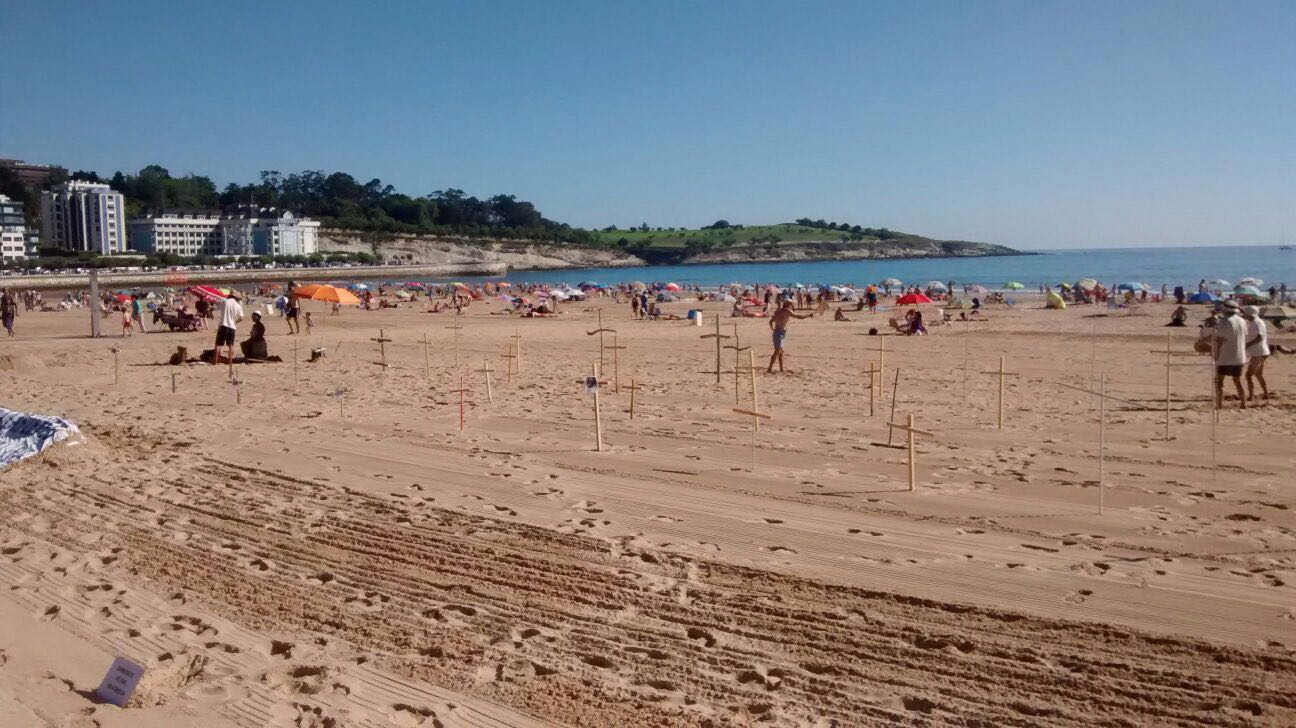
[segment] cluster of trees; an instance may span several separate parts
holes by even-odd
[[[838,231],[845,234],[849,239],[860,239],[864,237],[871,237],[880,240],[885,240],[903,238],[904,234],[882,228],[877,229],[862,227],[858,225],[850,225],[846,223],[828,222],[822,219],[814,220],[807,218],[801,218],[794,221],[799,225],[820,229]]]
[[[47,188],[71,178],[108,184],[126,197],[128,216],[154,211],[235,209],[240,206],[275,207],[320,220],[324,226],[375,232],[448,235],[481,238],[512,238],[593,244],[600,240],[596,234],[545,218],[531,202],[517,199],[515,195],[496,195],[482,200],[453,187],[422,196],[408,196],[375,178],[363,183],[345,172],[306,171],[285,175],[277,171],[263,171],[258,182],[243,184],[230,183],[220,191],[209,177],[191,174],[177,177],[160,165],[150,165],[131,175],[119,171],[106,180],[94,171],[79,170],[70,174],[61,169],[45,183]],[[25,201],[30,224],[34,224],[39,208],[39,190],[26,190],[11,169],[0,168],[0,193]]]

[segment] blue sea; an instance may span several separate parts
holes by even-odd
[[[629,268],[596,268],[555,271],[512,271],[503,278],[470,278],[464,282],[498,281],[575,284],[588,281],[609,284],[627,281],[665,282],[712,287],[732,282],[819,285],[866,284],[892,278],[921,286],[932,280],[961,284],[979,284],[995,289],[1010,281],[1023,283],[1029,290],[1090,277],[1108,285],[1132,281],[1147,283],[1155,290],[1165,283],[1172,290],[1177,284],[1194,291],[1199,280],[1223,279],[1235,283],[1246,276],[1262,279],[1264,288],[1286,282],[1290,288],[1296,288],[1296,250],[1284,250],[1271,246],[1166,247],[1052,250],[1033,255],[975,258],[913,259],[898,260],[712,264]]]

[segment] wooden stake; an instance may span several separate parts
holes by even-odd
[[[911,412],[907,417],[907,421],[904,426],[894,422],[888,422],[889,431],[897,429],[907,432],[908,463],[907,461],[908,479],[908,490],[913,492],[916,488],[916,452],[915,435],[919,434],[927,436],[934,436],[934,433],[914,428],[914,416]]]
[[[371,341],[377,342],[380,348],[380,352],[381,360],[380,364],[385,370],[388,366],[385,354],[385,343],[390,343],[392,339],[385,338],[383,329],[380,328],[380,332],[378,338],[371,338]]]
[[[520,332],[520,327],[515,330],[515,335],[511,338],[515,339],[515,352],[517,360],[517,371],[520,375],[523,366],[521,342],[522,338]]]
[[[601,452],[603,448],[601,432],[601,417],[600,398],[601,382],[598,381],[599,377],[599,365],[596,363],[592,365],[592,373],[596,382],[593,401],[595,423],[596,445],[596,451]]]
[[[1105,404],[1106,400],[1105,389],[1105,372],[1100,376],[1099,395],[1099,448],[1098,471],[1098,512],[1101,516],[1104,512],[1104,471],[1105,449]]]
[[[897,367],[895,374],[893,386],[893,390],[891,412],[889,419],[889,423],[894,421],[895,417],[896,397],[896,393],[898,389],[898,382],[900,374],[900,369]],[[888,430],[888,447],[892,446],[892,437],[893,431],[890,427]]]
[[[752,398],[752,410],[759,410],[759,405],[756,374],[757,370],[754,361],[754,353],[749,347],[748,351],[749,357],[749,362],[748,369],[749,373]],[[759,432],[759,420],[753,422],[755,431]]]
[[[173,395],[177,390],[177,373],[173,372],[171,374],[171,388]]]
[[[488,403],[493,403],[493,398],[491,382],[491,378],[490,376],[493,372],[489,365],[489,362],[484,360],[483,367],[479,372],[484,373],[485,377],[486,387],[488,399]]]
[[[869,417],[875,416],[875,404],[877,384],[875,384],[875,378],[879,373],[874,364],[870,362],[868,368],[865,372],[868,376],[868,384],[867,388],[869,393]]]
[[[299,343],[298,339],[294,338],[293,357],[294,386],[295,390],[299,385]]]
[[[720,334],[720,319],[718,315],[715,318],[715,333],[699,336],[703,339],[715,339],[716,345],[716,367],[715,371],[716,379],[716,384],[720,384],[722,371],[721,361],[722,345],[722,341],[730,338],[729,336]]]
[[[426,332],[424,332],[422,336],[422,341],[425,358],[425,373],[428,380],[431,381],[432,377],[430,367],[430,348]]]
[[[757,434],[759,431],[759,419],[770,419],[771,415],[759,412],[753,406],[752,410],[736,408],[732,409],[736,413],[748,415],[752,417],[752,437],[751,441],[752,463],[751,472],[756,472],[756,446]]]

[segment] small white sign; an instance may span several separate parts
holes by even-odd
[[[333,394],[333,398],[340,399],[344,397],[346,393],[346,388],[337,388]]]
[[[592,394],[598,391],[599,387],[598,379],[594,376],[588,376],[585,378],[584,389],[585,394]]]
[[[100,698],[119,707],[125,707],[132,694],[143,675],[144,668],[128,659],[117,656],[96,691],[96,695]]]

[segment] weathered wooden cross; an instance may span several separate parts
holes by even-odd
[[[119,385],[120,380],[119,355],[119,347],[114,346],[109,348],[113,356],[114,382],[114,386]],[[217,354],[213,354],[214,362]]]
[[[522,336],[520,333],[520,328],[516,328],[514,334],[511,338],[515,340],[515,353],[517,361],[517,372],[521,374],[523,365],[521,341],[522,341]]]
[[[888,422],[889,428],[904,431],[907,435],[908,458],[907,462],[908,480],[908,491],[914,491],[916,486],[916,452],[915,435],[934,437],[934,433],[918,429],[914,425],[914,414],[908,414],[906,424],[902,425],[894,422]]]
[[[618,345],[618,336],[614,331],[613,336],[613,344],[605,348],[613,352],[613,358],[614,376],[613,380],[614,390],[614,394],[619,394],[619,350],[624,350],[628,348],[622,345]]]
[[[868,377],[868,383],[867,387],[869,394],[869,417],[875,416],[876,391],[880,383],[880,373],[875,364],[870,362],[865,372]]]
[[[385,343],[390,343],[393,339],[386,338],[383,329],[380,328],[379,336],[376,338],[371,338],[370,340],[378,343],[380,350],[380,355],[381,359],[380,364],[385,370],[388,366],[385,354]]]
[[[751,346],[743,347],[740,344],[740,340],[738,332],[738,324],[733,322],[733,345],[725,345],[724,349],[731,349],[735,351],[734,380],[735,404],[740,403],[739,380],[740,382],[740,358],[741,352],[750,350]]]
[[[999,367],[997,371],[982,372],[982,374],[994,374],[998,376],[998,400],[997,429],[1003,430],[1005,399],[1005,377],[1010,376],[1016,376],[1017,373],[1005,371],[1005,356],[999,356]]]
[[[1164,439],[1168,442],[1171,438],[1170,434],[1171,404],[1171,372],[1173,367],[1182,367],[1201,366],[1214,367],[1214,361],[1204,362],[1174,363],[1171,357],[1199,356],[1197,352],[1192,350],[1182,351],[1173,350],[1172,332],[1167,332],[1167,341],[1165,350],[1150,350],[1150,353],[1159,354],[1165,354],[1165,361],[1163,365],[1166,371],[1165,380],[1165,398]],[[1213,402],[1213,390],[1211,394]]]
[[[343,403],[346,391],[345,388],[339,387],[334,390],[333,396],[337,400],[339,409],[339,418],[343,417]]]
[[[716,349],[716,368],[714,371],[717,385],[721,383],[721,376],[723,372],[721,362],[721,358],[723,341],[732,337],[720,334],[720,320],[718,315],[715,319],[715,332],[712,334],[701,335],[700,339],[715,339]],[[709,370],[700,373],[712,373]]]
[[[459,393],[459,425],[460,433],[463,434],[465,423],[466,393],[470,390],[465,385],[464,380],[464,376],[461,372],[460,379],[460,386],[458,389],[450,390],[450,393]]]
[[[591,365],[591,377],[580,381],[588,386],[592,384],[593,403],[596,441],[596,451],[602,452],[601,415],[601,409],[600,394],[601,386],[599,364],[596,362]]]
[[[426,331],[422,336],[422,342],[425,359],[425,375],[430,381],[432,377],[430,366],[430,349]]]
[[[483,367],[479,371],[485,375],[486,390],[488,399],[488,403],[493,403],[493,398],[491,382],[491,374],[495,371],[490,368],[489,361],[483,361]]]
[[[603,366],[605,357],[604,353],[605,347],[604,333],[616,333],[616,329],[604,328],[602,321],[602,309],[597,309],[598,322],[598,326],[595,330],[586,332],[591,336],[595,334],[599,334],[599,364],[600,368]]]
[[[634,419],[636,399],[636,392],[641,389],[643,389],[643,385],[637,385],[633,377],[630,381],[630,385],[627,387],[630,391],[629,416],[630,419]]]
[[[455,365],[457,368],[460,364],[459,343],[459,333],[463,328],[458,319],[459,314],[456,311],[456,317],[453,325],[445,327],[449,329],[453,330],[453,342],[455,357]]]
[[[772,419],[770,414],[760,412],[754,407],[751,409],[733,408],[733,412],[750,416],[752,419],[752,435],[751,444],[752,462],[751,473],[756,471],[757,434],[759,431],[759,419]]]
[[[506,354],[500,357],[507,359],[507,367],[506,371],[507,383],[511,385],[514,368],[514,362],[520,358],[514,353],[514,345],[510,344]]]

